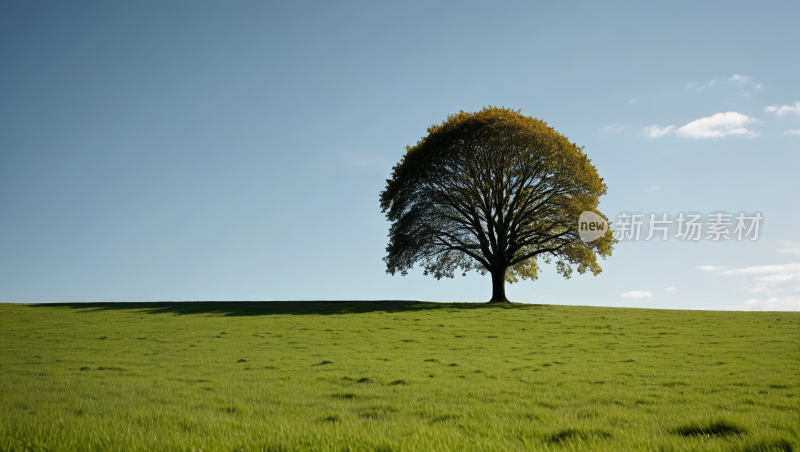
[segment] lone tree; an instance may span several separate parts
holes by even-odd
[[[595,275],[602,272],[596,258],[610,256],[615,240],[610,229],[599,239],[586,243],[579,238],[578,219],[582,211],[592,211],[607,220],[597,209],[600,196],[608,189],[583,150],[542,121],[505,108],[485,107],[480,112],[451,114],[442,124],[431,126],[427,135],[414,146],[407,146],[407,152],[396,166],[380,197],[382,211],[391,223],[386,257],[387,273],[404,275],[416,264],[438,279],[473,270],[492,275],[492,303],[506,303],[505,282],[518,282],[518,278],[536,280],[539,268],[537,258],[547,263],[555,259],[558,272],[566,278],[571,276],[574,264],[580,274],[589,270]]]

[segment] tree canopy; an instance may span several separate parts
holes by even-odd
[[[575,269],[581,274],[590,271],[595,275],[602,272],[596,258],[610,256],[616,241],[609,229],[603,237],[587,243],[579,238],[578,219],[582,211],[591,211],[608,220],[597,208],[600,196],[608,189],[583,150],[542,121],[505,108],[485,107],[477,113],[460,112],[449,116],[446,121],[428,128],[428,134],[414,146],[406,146],[407,152],[395,167],[380,197],[382,211],[391,223],[386,257],[387,273],[405,275],[416,263],[424,268],[424,273],[438,279],[473,270],[492,275],[493,286],[491,302],[507,302],[504,283],[537,278],[540,258],[547,263],[555,260],[557,271],[568,279]]]

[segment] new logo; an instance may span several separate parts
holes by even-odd
[[[599,215],[589,211],[583,211],[578,220],[579,236],[584,242],[590,242],[604,236],[608,228],[608,223]]]

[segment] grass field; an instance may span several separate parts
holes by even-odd
[[[336,302],[210,303],[143,303],[44,305],[0,304],[0,450],[124,450],[241,451],[354,450],[382,451],[625,450],[800,451],[800,313],[674,311],[537,305],[500,306],[411,302]]]

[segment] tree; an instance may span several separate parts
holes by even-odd
[[[609,220],[596,209],[600,198],[608,189],[583,150],[540,120],[506,108],[486,107],[475,113],[460,112],[449,116],[446,121],[428,128],[428,134],[414,146],[406,146],[407,152],[395,167],[380,197],[382,211],[391,223],[386,257],[387,273],[405,275],[416,263],[424,268],[424,275],[453,278],[455,273],[475,270],[492,275],[492,302],[506,303],[505,282],[518,282],[519,278],[536,280],[539,270],[538,257],[548,264],[555,258],[557,271],[567,279],[572,275],[574,265],[581,275],[588,270],[597,276],[602,270],[596,258],[610,256],[616,241],[609,229],[603,237],[587,243],[579,239],[578,218],[583,211],[591,211]]]

